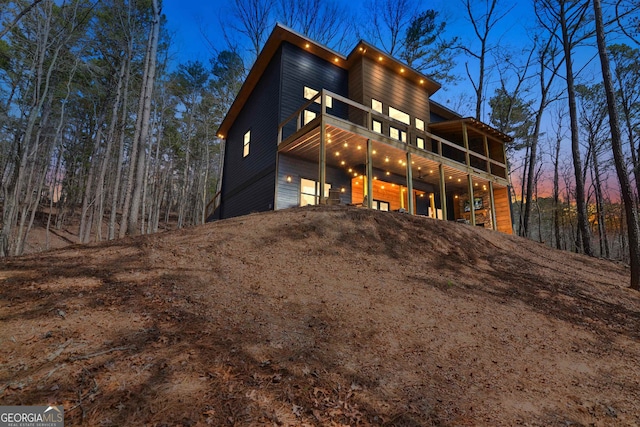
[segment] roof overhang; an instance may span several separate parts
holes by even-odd
[[[233,103],[218,130],[217,135],[221,138],[225,138],[231,126],[242,109],[249,96],[254,89],[275,54],[282,43],[286,41],[296,46],[306,50],[319,57],[339,67],[347,69],[346,57],[341,54],[334,51],[283,25],[278,23],[273,30],[257,58],[239,91]]]
[[[424,87],[430,95],[440,89],[441,85],[429,77],[415,70],[364,41],[360,41],[347,57],[283,25],[278,23],[274,28],[248,74],[235,99],[217,131],[218,137],[225,138],[229,130],[280,46],[284,42],[288,42],[317,56],[345,70],[349,69],[358,58],[364,55],[381,64],[387,68],[412,81],[418,86]]]
[[[474,118],[469,117],[465,118],[434,123],[429,123],[429,128],[436,131],[452,131],[460,129],[464,123],[464,125],[481,133],[505,143],[513,141],[512,137]]]
[[[421,73],[383,52],[374,46],[362,40],[361,40],[351,52],[348,56],[348,63],[349,67],[360,57],[364,56],[392,71],[406,78],[411,81],[419,87],[424,87],[428,92],[430,96],[442,87],[440,84],[428,76]]]

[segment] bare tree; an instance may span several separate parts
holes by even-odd
[[[250,42],[250,50],[252,57],[252,63],[256,59],[262,48],[265,42],[269,32],[274,22],[272,12],[274,10],[275,0],[233,0],[231,3],[231,14],[235,19],[222,25],[223,30],[228,27],[246,37]],[[225,32],[225,36],[229,42],[236,39]]]
[[[572,161],[574,166],[576,193],[576,202],[578,225],[578,231],[577,238],[585,254],[592,256],[592,252],[585,196],[585,190],[579,139],[579,131],[575,87],[575,76],[572,56],[575,46],[584,40],[593,31],[585,24],[588,19],[589,2],[584,0],[573,1],[565,0],[536,0],[535,6],[538,11],[539,20],[546,29],[560,41],[564,54],[565,74],[570,121]]]
[[[611,73],[607,49],[601,4],[599,0],[593,0],[593,6],[595,18],[597,46],[600,59],[607,102],[611,132],[611,144],[622,197],[625,208],[629,246],[629,257],[631,270],[630,285],[632,289],[640,290],[640,234],[638,212],[633,197],[630,181],[626,169],[622,144],[615,90]]]
[[[133,143],[139,145],[137,159],[132,158],[131,162],[137,161],[136,172],[136,185],[134,189],[127,227],[128,234],[136,234],[139,232],[138,223],[141,198],[143,187],[145,167],[145,159],[146,153],[144,149],[149,135],[149,130],[151,107],[151,102],[155,79],[157,54],[160,24],[161,11],[158,0],[152,0],[152,25],[150,33],[150,39],[147,64],[148,68],[145,72],[146,78],[143,83],[140,101],[142,105],[142,119],[140,125],[141,126],[137,140]]]
[[[480,2],[469,0],[464,0],[464,6],[474,33],[480,43],[480,47],[476,50],[466,46],[462,45],[461,49],[472,58],[478,61],[478,67],[477,78],[474,78],[468,62],[465,65],[467,75],[474,89],[476,96],[475,118],[481,121],[482,108],[484,101],[485,82],[487,71],[487,66],[488,54],[496,47],[490,43],[490,33],[495,30],[497,24],[508,15],[514,6],[502,9],[499,7],[498,0],[487,0]]]
[[[350,16],[349,12],[344,3],[328,0],[277,0],[278,20],[284,24],[312,39],[331,48],[341,50],[354,42],[351,36],[354,32],[353,20]]]

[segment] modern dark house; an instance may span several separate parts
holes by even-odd
[[[362,41],[346,57],[278,24],[271,34],[218,131],[223,143],[223,162],[218,192],[210,204],[211,219],[222,219],[256,212],[322,203],[354,204],[379,210],[400,211],[442,219],[462,221],[507,233],[512,233],[508,188],[509,184],[504,145],[510,137],[475,119],[464,117],[429,99],[440,87],[438,83]]]

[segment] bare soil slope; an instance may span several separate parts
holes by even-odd
[[[193,228],[84,247],[79,246],[2,261],[0,272],[0,405],[64,403],[67,425],[113,426],[298,425],[329,426],[383,425],[387,426],[640,425],[640,295],[626,288],[628,269],[618,264],[549,249],[533,242],[459,224],[363,209],[310,207],[248,216]]]

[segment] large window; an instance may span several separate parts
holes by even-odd
[[[405,124],[410,125],[410,118],[409,114],[405,113],[390,106],[389,107],[389,116],[394,119],[399,121]]]
[[[314,205],[318,204],[318,197],[320,193],[319,189],[320,185],[317,181],[301,178],[300,202],[300,206]],[[329,197],[329,189],[331,188],[331,184],[325,183],[324,197]]]
[[[372,99],[371,102],[371,108],[375,111],[379,113],[382,113],[382,102],[379,101],[375,99]]]
[[[305,86],[304,89],[304,98],[309,100],[311,99],[318,94],[319,91]],[[328,95],[326,95],[326,104],[327,108],[332,108],[332,97]],[[319,98],[314,101],[319,104],[320,104],[320,98]]]
[[[247,131],[244,135],[243,144],[243,157],[245,157],[249,155],[250,147],[251,135],[251,131]]]

